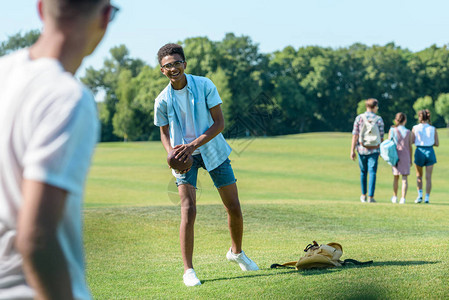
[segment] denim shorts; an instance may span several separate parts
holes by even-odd
[[[228,157],[221,165],[214,169],[209,172],[209,174],[213,181],[216,188],[220,188],[234,183],[237,181],[230,163],[231,162]],[[192,156],[194,160],[193,164],[191,168],[187,173],[183,174],[177,174],[173,172],[176,178],[176,182],[177,186],[184,184],[189,184],[196,188],[197,188],[197,180],[198,170],[201,166],[204,169],[206,169],[204,162],[200,153]]]
[[[414,162],[417,166],[421,167],[426,166],[430,166],[436,163],[437,162],[433,146],[418,146],[415,151],[414,158]]]

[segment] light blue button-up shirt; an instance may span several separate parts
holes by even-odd
[[[221,104],[222,101],[215,86],[210,79],[204,77],[185,74],[187,79],[187,87],[189,94],[189,104],[188,109],[192,110],[194,126],[194,131],[197,137],[209,129],[214,122],[209,110],[217,105]],[[154,124],[159,127],[169,125],[170,143],[172,147],[181,144],[186,144],[184,137],[185,129],[181,126],[186,122],[180,122],[180,110],[175,100],[173,88],[170,83],[156,98],[154,108]],[[221,133],[207,143],[199,147],[207,172],[216,168],[226,160],[232,150],[225,140]]]

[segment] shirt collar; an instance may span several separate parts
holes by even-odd
[[[187,90],[190,91],[191,91],[191,79],[189,74],[185,74],[187,82]],[[170,82],[168,84],[168,91],[170,96],[171,96],[174,90]]]

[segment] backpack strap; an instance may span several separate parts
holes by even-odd
[[[365,265],[372,264],[373,262],[373,260],[368,261],[364,262],[362,262],[352,259],[346,259],[340,263],[344,266],[348,264],[349,263],[351,263],[355,265]]]
[[[270,267],[271,269],[276,268],[283,268],[292,269],[296,269],[296,267],[288,267],[291,266],[296,266],[296,261],[292,262],[288,262],[281,265],[282,264],[272,264]]]
[[[388,138],[391,140],[397,145],[398,143],[398,131],[397,127],[391,127],[390,131],[389,132],[390,137]]]
[[[366,125],[370,124],[369,123],[369,122],[364,112],[362,115],[361,113],[361,117],[365,124]]]
[[[364,113],[360,115],[362,116],[361,117],[365,123],[366,124],[370,124],[370,123],[367,118],[365,113]],[[380,118],[380,116],[376,115],[375,115],[374,119],[372,121],[373,124],[377,124],[377,123]]]

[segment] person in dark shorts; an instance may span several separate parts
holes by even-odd
[[[437,132],[434,126],[431,125],[430,114],[429,109],[418,111],[418,116],[419,124],[414,126],[412,130],[416,147],[414,159],[417,175],[417,182],[418,196],[414,203],[421,203],[423,200],[423,169],[425,166],[426,172],[426,191],[424,203],[429,203],[429,199],[432,186],[432,182],[431,180],[434,164],[437,163],[434,147],[439,147],[439,141]]]
[[[161,141],[167,153],[174,150],[177,158],[187,160],[191,154],[194,161],[191,169],[180,172],[173,170],[181,201],[181,216],[180,237],[181,249],[184,266],[183,282],[187,286],[202,285],[194,270],[192,261],[194,240],[194,226],[196,215],[196,186],[198,169],[203,168],[208,171],[217,189],[228,214],[228,224],[231,236],[231,246],[226,255],[227,260],[238,264],[243,271],[253,271],[259,269],[256,263],[249,259],[241,249],[243,232],[243,220],[235,177],[228,157],[231,152],[231,148],[225,140],[221,132],[224,127],[224,119],[221,107],[221,99],[215,86],[209,78],[183,73],[187,65],[183,49],[179,44],[167,44],[160,48],[158,55],[161,71],[170,81],[166,88],[159,95],[155,100],[154,113],[154,124],[160,127]]]

